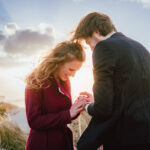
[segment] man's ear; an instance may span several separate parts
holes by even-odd
[[[94,32],[99,35],[100,37],[101,35],[101,33],[97,30]]]
[[[98,30],[94,32],[94,37],[98,39],[101,39],[102,36]]]

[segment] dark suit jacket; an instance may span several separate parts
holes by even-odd
[[[89,125],[81,137],[78,143],[78,150],[95,150],[99,145],[104,144],[117,144],[122,145],[139,144],[150,143],[150,55],[148,51],[139,43],[129,38],[118,32],[114,34],[109,38],[105,40],[98,43],[95,48],[93,53],[93,57],[94,79],[93,91],[95,102],[88,107],[88,112],[92,117],[91,121]]]
[[[26,146],[26,150],[73,150],[73,143],[72,134],[71,130],[67,127],[67,124],[72,122],[71,121],[70,113],[69,111],[72,104],[69,85],[69,82],[66,82],[61,85],[56,81],[54,77],[51,77],[51,83],[50,87],[46,88],[44,88],[38,91],[34,91],[31,89],[26,88],[25,95],[26,112],[28,123],[31,129],[30,130]]]

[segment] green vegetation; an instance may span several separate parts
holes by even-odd
[[[27,135],[16,125],[7,121],[2,121],[4,122],[0,124],[0,149],[3,148],[7,150],[25,150],[25,146]]]
[[[25,150],[25,145],[27,137],[27,134],[22,131],[17,125],[18,124],[11,123],[11,122],[7,120],[6,115],[7,117],[6,113],[7,111],[17,108],[17,106],[7,103],[3,102],[0,102],[0,150],[2,149],[5,150]]]

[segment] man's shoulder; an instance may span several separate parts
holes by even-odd
[[[117,32],[115,33],[110,37],[107,39],[103,41],[102,40],[103,45],[116,44],[121,42],[122,41],[128,40],[129,38],[122,33],[121,32]]]
[[[105,40],[98,42],[95,48],[95,49],[104,48],[108,47],[109,45],[117,43],[122,39],[125,38],[123,39],[127,38],[124,34],[120,32],[117,32],[115,33],[110,37]]]

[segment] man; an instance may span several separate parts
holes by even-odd
[[[89,102],[85,107],[87,111],[92,117],[91,121],[78,142],[77,146],[79,150],[95,150],[102,144],[105,150],[150,150],[150,55],[146,48],[139,43],[117,31],[111,20],[107,15],[100,13],[96,12],[92,12],[87,15],[81,20],[76,29],[73,38],[75,40],[84,40],[90,47],[93,52],[93,71],[94,75],[93,96],[88,93],[81,93],[87,96],[87,98],[80,96],[85,99]]]

